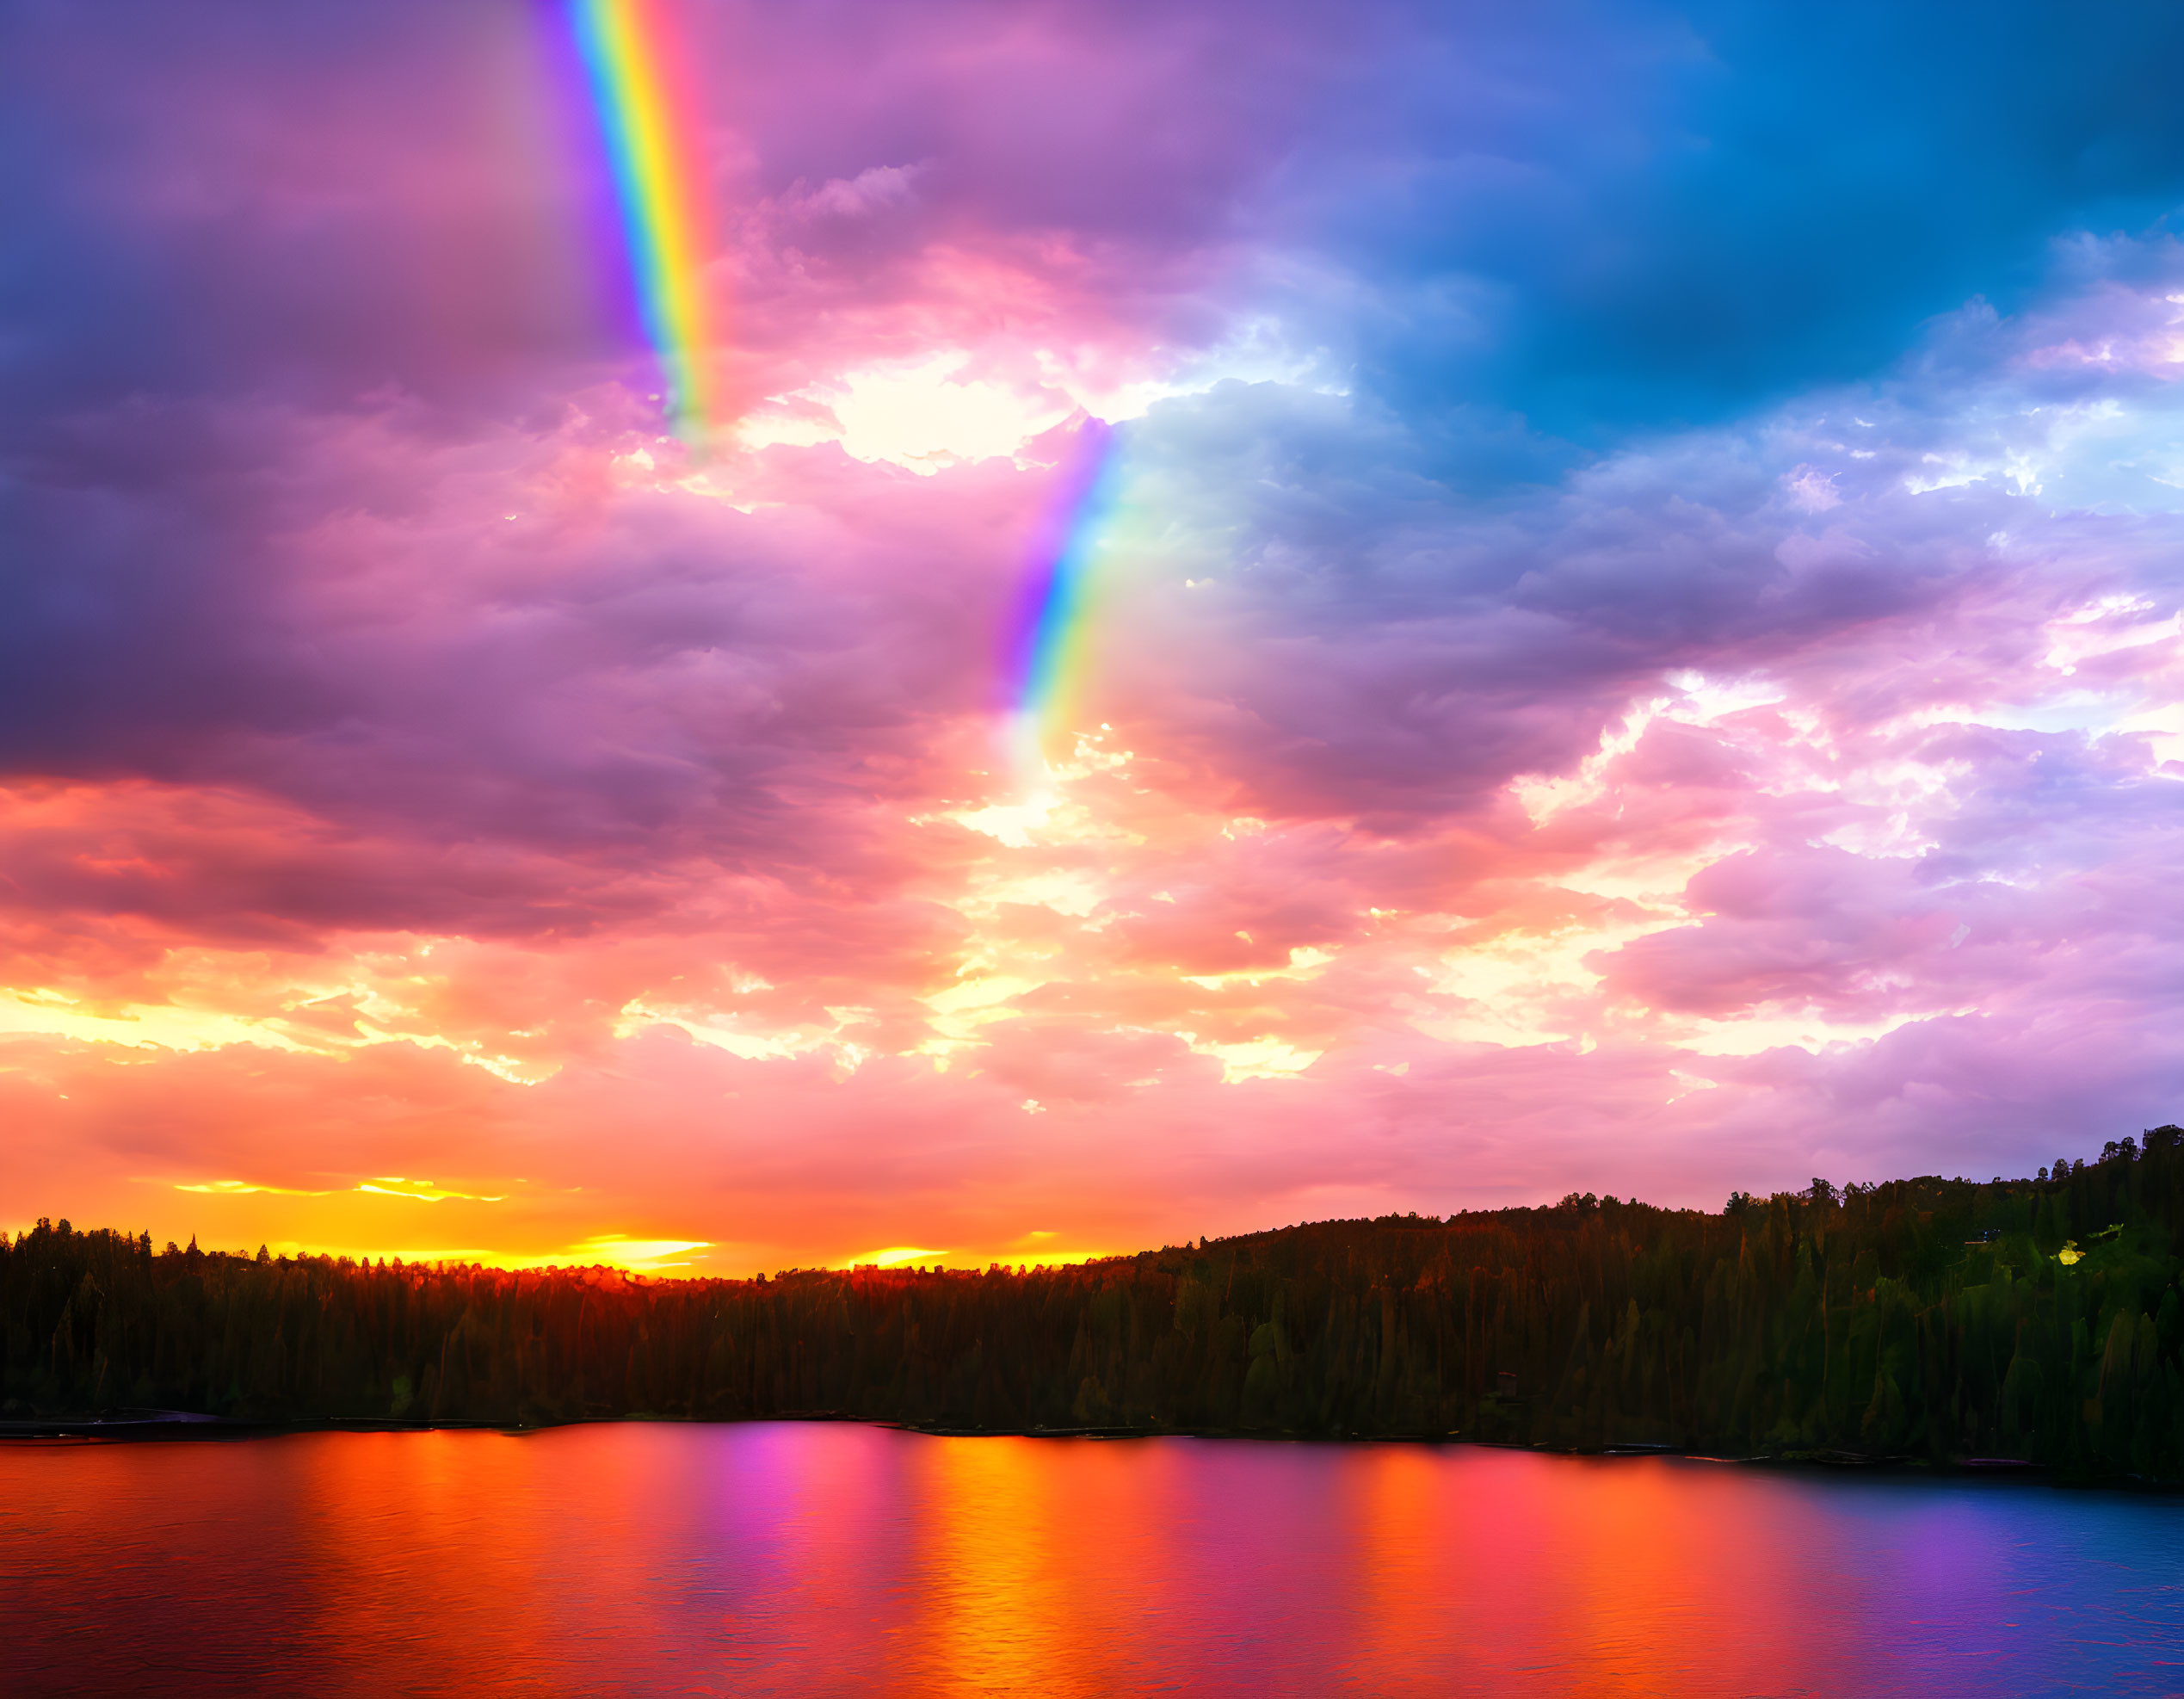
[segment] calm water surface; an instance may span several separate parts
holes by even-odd
[[[1577,1460],[1465,1448],[937,1438],[845,1424],[602,1425],[531,1434],[317,1435],[238,1443],[0,1447],[0,1691],[624,1694],[2002,1694],[2184,1692],[2184,1502],[2009,1485],[1817,1477],[1669,1460]]]

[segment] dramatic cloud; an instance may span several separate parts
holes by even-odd
[[[611,216],[551,7],[22,9],[0,28],[5,171],[20,235],[0,297],[0,1184],[14,1207],[235,1242],[731,1270],[879,1255],[1047,1259],[1334,1214],[1533,1200],[1575,1187],[1695,1203],[1823,1175],[2018,1171],[2176,1114],[2183,1083],[2184,256],[2158,219],[2184,193],[2169,12],[2070,37],[2042,10],[1919,20],[1854,8],[1817,39],[1702,8],[743,7],[687,0],[734,423],[704,454],[662,435],[659,376],[632,331]],[[1003,647],[1086,417],[1114,421],[1113,504],[1089,522],[1084,676],[1043,774],[1011,746]]]

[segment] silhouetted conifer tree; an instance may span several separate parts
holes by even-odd
[[[1573,1193],[1554,1208],[1311,1224],[1058,1270],[794,1271],[751,1281],[643,1279],[604,1268],[518,1272],[441,1265],[152,1249],[149,1233],[75,1231],[65,1219],[0,1242],[0,1399],[13,1420],[135,1408],[182,1410],[276,1421],[344,1418],[515,1423],[639,1414],[724,1419],[830,1413],[969,1430],[1096,1429],[1471,1437],[1582,1448],[1646,1445],[1777,1455],[1835,1451],[1942,1459],[2021,1457],[2079,1475],[2184,1481],[2184,1134],[2165,1126],[2038,1179],[1982,1183],[1934,1177],[1731,1198],[1719,1215]]]

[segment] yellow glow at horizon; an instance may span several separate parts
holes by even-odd
[[[548,1253],[509,1251],[478,1246],[433,1247],[393,1246],[360,1250],[351,1244],[314,1243],[292,1239],[268,1241],[274,1255],[349,1257],[362,1262],[472,1264],[510,1272],[555,1268],[577,1270],[598,1265],[635,1274],[690,1267],[688,1253],[711,1248],[715,1242],[669,1239],[632,1239],[619,1234],[603,1234]],[[278,1191],[275,1188],[251,1188],[255,1190]],[[340,1195],[344,1194],[305,1194],[301,1195]]]
[[[1011,1245],[947,1251],[898,1245],[855,1254],[829,1265],[842,1272],[869,1264],[889,1269],[913,1263],[980,1271],[993,1265],[1049,1269],[1075,1266],[1118,1254],[1107,1249],[1032,1249],[1020,1240]],[[1027,1235],[1026,1239],[1051,1239],[1058,1235],[1047,1233]]]
[[[580,1242],[565,1253],[586,1263],[598,1263],[639,1272],[686,1265],[688,1252],[709,1249],[714,1242],[669,1239],[632,1239],[617,1233],[594,1236]],[[529,1266],[551,1266],[555,1259],[547,1258]]]
[[[835,1265],[837,1269],[847,1270],[865,1265],[891,1268],[914,1262],[922,1262],[944,1258],[950,1254],[947,1251],[913,1246],[889,1246],[857,1254]]]

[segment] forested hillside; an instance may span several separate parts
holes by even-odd
[[[1731,1201],[1720,1214],[1574,1195],[1554,1208],[1314,1224],[1054,1270],[793,1272],[754,1282],[643,1280],[602,1270],[527,1272],[207,1253],[45,1222],[0,1247],[5,1416],[15,1419],[144,1406],[281,1420],[361,1418],[533,1423],[637,1414],[723,1419],[829,1413],[970,1430],[1100,1429],[1458,1436],[1584,1449],[1639,1443],[1740,1455],[1829,1450],[1944,1460],[2020,1457],[2082,1476],[2184,1480],[2183,1132],[2168,1126],[2033,1179],[1980,1183],[1932,1177]]]

